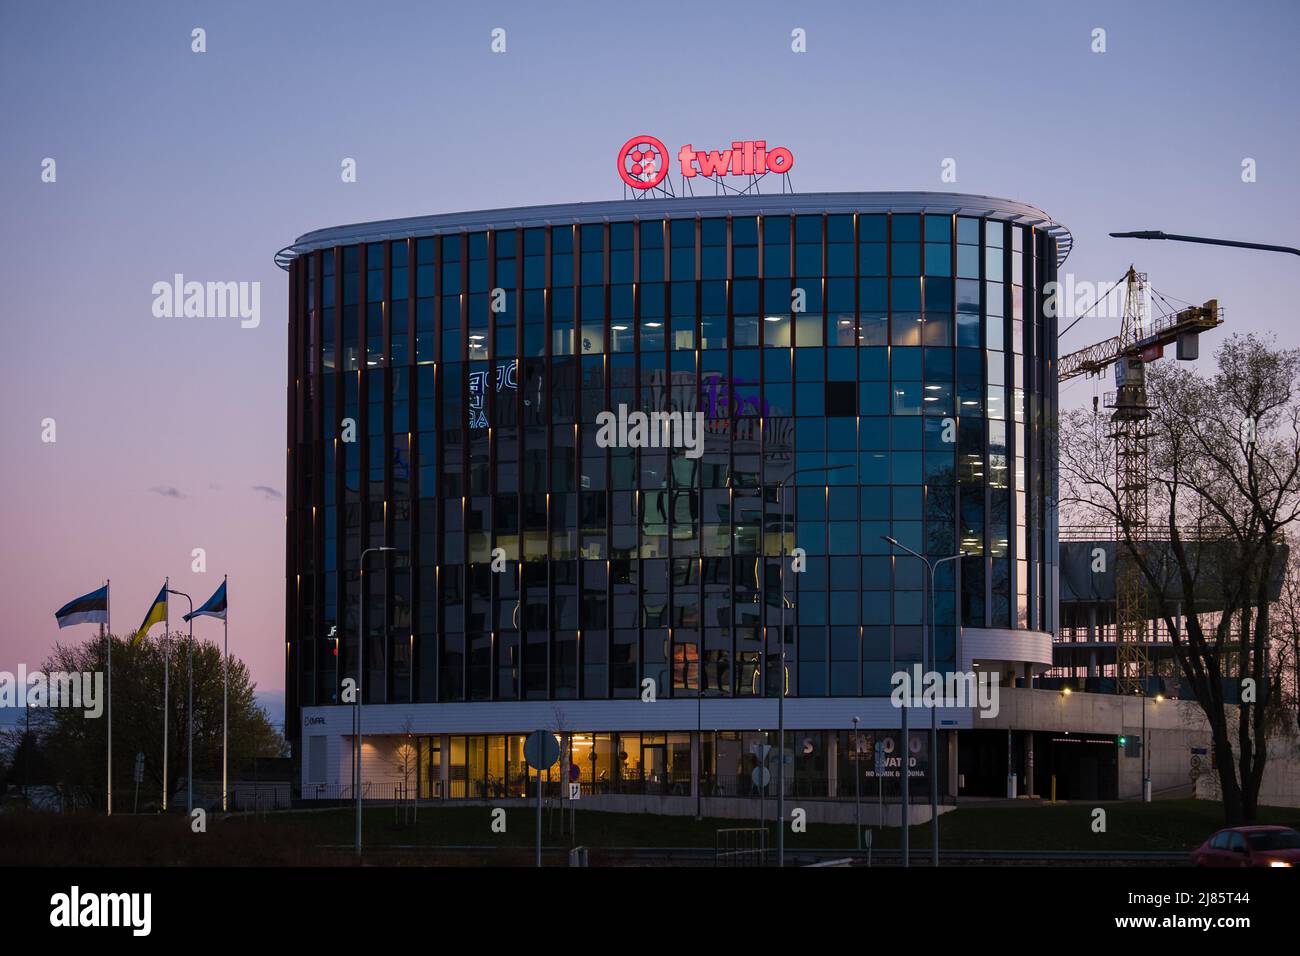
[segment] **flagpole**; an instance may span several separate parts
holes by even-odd
[[[111,579],[106,579],[105,614],[106,621],[105,634],[106,643],[105,647],[107,680],[107,816],[111,816],[112,812],[112,681],[111,658]]]
[[[169,689],[169,652],[170,617],[169,613],[170,603],[168,599],[165,610],[165,629],[163,638],[164,664],[163,742],[162,779],[162,811],[166,813],[168,806],[168,746],[169,742],[168,729]],[[164,591],[169,590],[169,576],[165,578]]]
[[[187,650],[188,690],[187,719],[188,732],[187,743],[187,814],[192,816],[193,810],[193,644],[192,602],[191,600]]]
[[[193,808],[193,625],[194,609],[191,596],[179,590],[168,589],[168,593],[185,597],[189,606],[189,612],[186,616],[189,625],[187,651],[188,663],[187,746],[187,815],[192,815]]]
[[[222,780],[222,811],[227,812],[228,791],[227,787],[228,765],[228,593],[226,589],[228,581],[228,575],[224,575],[223,580],[223,589],[226,605],[223,616],[223,734],[222,743],[223,757]]]

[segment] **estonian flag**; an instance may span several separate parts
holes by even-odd
[[[226,620],[227,602],[226,582],[224,581],[210,598],[200,607],[189,614],[183,615],[183,620],[190,621],[193,617],[204,616],[211,616],[222,620]]]
[[[151,625],[166,621],[167,611],[167,584],[165,583],[147,612],[143,621],[132,640],[132,644],[138,644],[146,635]]]
[[[75,599],[66,604],[55,613],[59,628],[82,623],[108,623],[108,586],[106,586]]]

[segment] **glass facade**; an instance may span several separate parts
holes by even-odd
[[[955,667],[958,628],[1054,629],[1055,477],[1045,424],[1055,416],[1055,320],[1042,314],[1042,286],[1056,277],[1057,241],[1041,228],[976,215],[903,213],[771,213],[782,197],[750,197],[766,214],[694,215],[644,218],[627,202],[625,220],[448,232],[311,249],[291,262],[286,641],[291,709],[338,703],[341,680],[355,674],[364,606],[365,703],[637,699],[647,678],[661,697],[775,697],[784,640],[791,697],[887,696],[891,672],[922,658],[924,566],[883,541],[884,535],[936,558],[964,549],[966,558],[941,566],[934,595],[937,669]],[[681,449],[600,447],[596,415],[619,408],[703,413],[706,440],[698,459]],[[515,738],[430,738],[419,759],[448,764],[450,788],[519,788]],[[670,787],[680,753],[672,734],[639,734],[634,748],[589,733],[594,779],[621,780],[625,765]],[[780,553],[806,551],[806,571],[785,575],[783,634]],[[722,778],[724,740],[709,741],[714,777]],[[370,557],[361,586],[360,553],[383,543],[399,551]]]
[[[558,793],[567,767],[569,780],[580,784],[583,793],[591,796],[620,795],[693,796],[692,733],[597,732],[563,735],[561,760],[542,774],[546,794]],[[523,760],[525,734],[450,735],[419,736],[417,746],[416,778],[419,799],[502,799],[535,796],[537,775]],[[879,794],[896,798],[900,788],[900,763],[891,757],[877,778],[873,755],[876,739],[887,740],[891,755],[897,751],[899,735],[893,732],[854,732],[846,731],[787,731],[786,750],[793,755],[787,770],[786,793],[791,796],[830,799],[855,797],[854,771],[861,769],[866,796],[874,799]],[[772,796],[772,783],[760,788],[753,775],[760,762],[755,755],[756,747],[775,747],[777,732],[703,731],[700,735],[700,795],[710,797]],[[911,770],[913,781],[929,781],[928,739],[923,732],[909,735],[918,747]],[[947,774],[947,747],[940,746],[940,778]],[[918,788],[918,801],[926,795]]]

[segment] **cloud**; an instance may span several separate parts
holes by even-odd
[[[185,497],[178,489],[172,486],[154,486],[148,490],[161,496],[180,499]]]
[[[264,500],[277,500],[282,498],[282,493],[274,487],[263,485],[252,486],[252,490],[256,491],[263,495]]]

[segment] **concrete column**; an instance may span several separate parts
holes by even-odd
[[[948,733],[948,794],[957,799],[959,792],[959,772],[958,765],[959,743],[959,732],[954,729]]]
[[[1178,602],[1175,607],[1174,621],[1177,635],[1181,639],[1185,633],[1184,619],[1182,613],[1181,602]],[[1170,668],[1170,673],[1171,677],[1181,677],[1181,669],[1179,665],[1179,656],[1176,651],[1171,657]],[[1171,633],[1171,642],[1174,636]]]
[[[1034,734],[1032,730],[1026,730],[1023,739],[1025,751],[1025,773],[1022,791],[1026,796],[1034,796]]]
[[[691,738],[691,781],[690,798],[697,799],[700,789],[700,765],[702,754],[702,749],[700,733],[692,733]]]
[[[1086,641],[1090,643],[1097,640],[1097,609],[1095,604],[1089,604],[1086,609]],[[1096,656],[1095,651],[1088,651],[1087,677],[1096,677]]]
[[[829,798],[834,799],[838,797],[838,733],[829,731],[828,736],[827,770],[828,780],[828,792]]]
[[[441,794],[444,799],[449,796],[451,747],[450,746],[450,735],[443,733],[440,737],[440,763],[439,767],[441,786]]]
[[[1017,796],[1017,783],[1016,766],[1014,758],[1013,731],[1009,728],[1007,731],[1007,765],[1008,769],[1007,778],[1007,797],[1014,800]]]
[[[568,807],[569,759],[572,748],[572,733],[562,732],[557,735],[560,742],[560,758],[559,762],[560,768],[559,778],[560,786],[560,802],[562,807]]]

